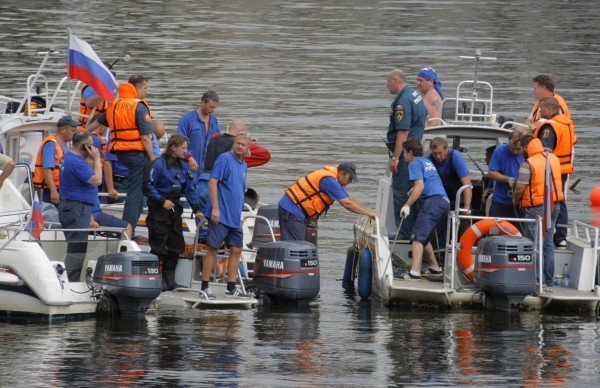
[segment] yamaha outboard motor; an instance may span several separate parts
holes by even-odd
[[[162,290],[162,280],[159,268],[159,261],[156,255],[144,252],[121,252],[99,256],[93,278],[94,287],[101,289],[104,293],[100,300],[99,310],[111,314],[116,312],[127,313],[145,313],[150,303],[158,297]]]
[[[268,227],[263,220],[256,219],[253,232],[252,247],[259,248],[265,245],[264,244],[272,242],[271,234]],[[266,205],[259,208],[257,212],[257,216],[262,216],[268,219],[277,240],[279,240],[280,235],[279,231],[278,204]],[[309,220],[305,236],[305,240],[317,246],[318,246],[318,220]]]
[[[312,243],[300,241],[279,241],[266,244],[258,249],[255,265],[253,283],[256,290],[280,302],[307,302],[318,295],[320,288],[320,274],[317,248]]]
[[[491,298],[495,306],[501,309],[510,309],[514,307],[518,307],[525,297],[533,293],[536,285],[536,279],[533,242],[521,236],[513,236],[501,235],[488,237],[479,241],[477,245],[475,268],[475,283],[481,287]]]

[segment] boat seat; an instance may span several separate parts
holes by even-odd
[[[456,108],[457,100],[454,98],[448,98],[443,100],[442,105],[442,119],[445,121],[468,121],[468,116],[460,116],[456,117]],[[481,115],[486,114],[486,106],[484,102],[480,101],[475,101],[474,105],[473,114]],[[460,101],[458,112],[460,114],[469,114],[470,110],[471,102],[469,101]],[[479,117],[475,116],[472,121],[484,121],[484,117]]]

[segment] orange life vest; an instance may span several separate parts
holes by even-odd
[[[336,167],[324,166],[324,168],[313,172],[301,178],[296,182],[289,186],[285,191],[286,194],[291,200],[295,204],[300,208],[309,219],[316,219],[328,209],[333,204],[334,200],[329,197],[325,192],[321,190],[319,184],[321,180],[326,177],[332,177],[337,179],[338,170]]]
[[[564,99],[557,93],[553,93],[553,97],[556,99],[560,106],[561,114],[563,114],[569,118],[571,117],[569,109]],[[537,101],[534,106],[532,110],[529,118],[531,123],[535,123],[541,119],[540,105],[540,101]]]
[[[551,170],[551,176],[553,181],[552,196],[553,201],[563,201],[564,199],[560,169],[560,163],[557,157],[553,154],[544,152],[542,144],[540,140],[535,138],[528,144],[527,151],[528,157],[527,161],[529,164],[531,173],[529,183],[525,188],[519,205],[523,208],[538,206],[543,205],[544,195],[544,183],[545,177],[546,155],[547,153]]]
[[[87,85],[82,88],[81,92],[80,103],[80,107],[79,111],[80,115],[78,118],[79,122],[85,127],[85,126],[89,119],[93,109],[87,107],[83,94],[84,94],[85,89],[89,87],[89,85]],[[96,108],[92,117],[96,117],[105,112],[108,106],[107,102],[103,100]]]
[[[35,166],[33,181],[34,187],[44,189],[48,187],[44,179],[44,175],[42,165],[42,151],[46,143],[50,141],[54,142],[56,151],[55,160],[55,165],[53,171],[54,182],[57,189],[59,186],[59,168],[61,160],[64,154],[63,150],[59,142],[54,134],[44,138],[38,150]]]
[[[573,124],[570,118],[563,114],[553,116],[550,120],[543,120],[539,121],[537,126],[533,133],[533,137],[537,138],[542,127],[547,124],[551,125],[556,135],[556,143],[555,147],[551,152],[559,159],[561,170],[561,174],[570,174],[574,171],[574,167],[572,163],[573,149],[577,139],[575,133]]]
[[[116,152],[127,151],[145,151],[142,141],[140,132],[137,126],[136,119],[136,109],[139,103],[143,104],[150,110],[148,106],[144,101],[137,98],[137,92],[133,84],[128,83],[124,83],[119,86],[119,99],[109,106],[106,112],[106,119],[111,129],[110,134],[110,151]],[[151,119],[150,113],[148,118]]]

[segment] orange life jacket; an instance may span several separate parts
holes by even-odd
[[[49,187],[44,180],[44,175],[42,165],[42,151],[46,143],[50,141],[54,142],[56,151],[55,160],[55,165],[53,171],[54,182],[57,189],[59,186],[59,168],[61,160],[64,154],[63,150],[59,142],[54,134],[44,138],[38,150],[35,166],[33,181],[34,187],[45,189]]]
[[[561,112],[559,113],[563,114],[569,118],[571,117],[569,109],[564,99],[557,93],[553,93],[553,97],[556,99],[559,104]],[[529,118],[531,123],[535,123],[541,119],[540,105],[540,101],[537,101],[534,106],[532,110]]]
[[[528,144],[527,149],[528,158],[527,161],[529,164],[531,173],[529,183],[525,188],[519,205],[523,208],[538,206],[543,205],[544,195],[545,167],[546,165],[546,153],[548,156],[551,171],[551,177],[553,181],[552,198],[555,202],[564,200],[564,195],[562,189],[562,183],[560,169],[560,163],[558,159],[554,154],[545,152],[540,140],[535,138]]]
[[[137,126],[136,119],[136,108],[140,103],[145,105],[150,112],[148,105],[144,101],[137,98],[137,92],[133,84],[128,83],[124,83],[120,85],[118,90],[120,98],[111,104],[106,111],[106,118],[110,128],[110,141],[111,139],[110,151],[116,152],[127,151],[145,151],[142,141],[140,132]],[[151,118],[149,113],[149,120]]]
[[[309,219],[316,219],[328,209],[333,204],[334,200],[329,197],[325,192],[320,189],[319,182],[326,177],[332,177],[337,179],[338,170],[336,167],[324,166],[324,168],[311,173],[301,178],[296,182],[289,186],[285,191],[286,195],[290,198],[293,203],[300,207],[300,208]]]
[[[573,124],[570,118],[563,114],[560,114],[553,117],[549,120],[543,120],[539,121],[537,126],[533,133],[533,137],[537,138],[542,127],[547,124],[551,125],[556,135],[556,143],[555,148],[551,151],[559,160],[561,167],[561,174],[571,174],[574,170],[574,166],[572,163],[573,149],[577,139],[575,133]]]
[[[85,126],[89,119],[93,109],[87,107],[85,100],[83,96],[84,90],[90,86],[88,84],[82,88],[81,92],[80,103],[80,107],[79,111],[80,115],[78,118],[79,122],[85,127]],[[92,117],[96,117],[105,112],[108,106],[107,102],[103,100],[96,108]]]

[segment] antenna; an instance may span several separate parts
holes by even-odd
[[[480,61],[485,60],[496,60],[496,57],[485,57],[481,56],[481,49],[476,49],[475,56],[460,56],[459,59],[475,59],[476,61],[475,74],[473,86],[472,97],[470,111],[470,121],[472,121],[473,112],[474,112],[475,103],[477,99],[478,70]]]

